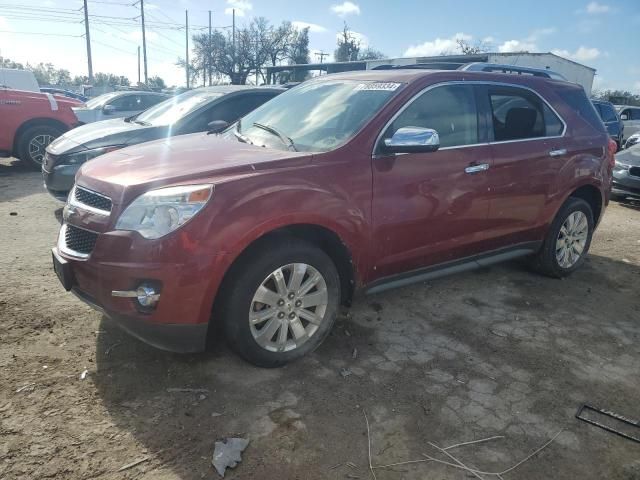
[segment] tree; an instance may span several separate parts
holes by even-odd
[[[163,79],[157,75],[150,78],[149,78],[147,86],[150,88],[155,89],[163,89],[167,88],[165,83]]]
[[[10,59],[0,56],[0,67],[4,68],[15,69],[24,69],[24,68],[23,64],[13,61]]]
[[[115,75],[116,74],[98,72],[94,75],[94,79],[93,86],[129,86],[130,82],[127,77]]]
[[[354,61],[358,60],[358,57],[360,49],[360,43],[349,29],[347,24],[345,21],[343,29],[337,42],[337,47],[334,53],[334,57],[336,62]]]
[[[461,38],[456,39],[457,47],[460,53],[464,55],[472,55],[484,53],[488,52],[490,48],[490,45],[483,41],[476,41],[473,45],[466,40]]]
[[[640,106],[640,94],[634,94],[628,91],[624,90],[612,90],[608,89],[606,90],[594,90],[592,93],[592,97],[595,99],[607,101],[617,104],[637,106]]]
[[[369,47],[365,48],[358,56],[358,60],[370,60],[385,59],[389,57],[382,52]]]

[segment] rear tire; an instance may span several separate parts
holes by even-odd
[[[571,197],[561,207],[548,231],[541,249],[532,260],[532,267],[540,273],[555,278],[560,278],[568,276],[581,266],[589,250],[594,228],[593,212],[589,204],[584,199]]]
[[[331,330],[339,308],[341,291],[338,271],[330,257],[319,248],[304,241],[284,236],[280,236],[269,240],[250,251],[232,268],[219,294],[220,304],[215,313],[220,315],[229,346],[245,360],[257,366],[269,368],[278,367],[295,360],[315,350],[324,340]]]
[[[20,136],[18,142],[18,155],[19,159],[31,168],[35,170],[41,170],[46,148],[52,141],[64,132],[59,128],[47,125],[36,125],[25,130]]]

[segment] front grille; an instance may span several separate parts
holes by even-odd
[[[98,235],[97,233],[92,232],[67,224],[65,234],[65,244],[68,249],[78,253],[87,255],[91,253],[95,245]]]
[[[630,167],[629,172],[630,175],[633,176],[640,177],[640,167],[634,166],[635,167]]]
[[[112,207],[112,201],[107,197],[82,187],[76,186],[75,189],[75,200],[80,203],[105,212],[110,212]]]
[[[44,170],[48,172],[51,172],[55,163],[57,159],[57,157],[47,152],[46,151],[44,158],[43,164],[44,166]]]

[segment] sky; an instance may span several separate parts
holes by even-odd
[[[397,0],[390,2],[375,0],[315,0],[311,1],[289,0],[146,0],[148,76],[159,75],[170,85],[185,85],[185,73],[175,65],[177,58],[185,55],[185,37],[184,22],[187,9],[192,33],[205,31],[208,21],[208,10],[212,11],[214,28],[229,28],[232,22],[231,12],[235,8],[237,25],[248,23],[253,17],[264,16],[273,24],[290,21],[300,28],[310,27],[311,61],[318,61],[317,52],[331,53],[330,60],[336,45],[336,36],[346,22],[364,46],[369,46],[391,57],[433,55],[455,50],[457,38],[488,44],[492,51],[506,52],[521,51],[552,52],[597,69],[594,89],[624,89],[640,95],[640,0],[536,0],[466,0],[431,2],[427,0]],[[0,56],[24,63],[52,62],[56,67],[68,69],[74,75],[87,75],[86,44],[82,19],[82,0],[0,0]],[[94,72],[106,72],[125,75],[134,83],[137,79],[137,50],[142,38],[139,22],[140,4],[134,0],[88,0]]]

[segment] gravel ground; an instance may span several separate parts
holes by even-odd
[[[0,160],[0,345],[0,479],[184,479],[219,478],[210,463],[215,440],[236,435],[251,440],[240,465],[226,474],[231,479],[322,479],[369,478],[368,439],[363,411],[368,413],[373,466],[424,458],[423,453],[449,461],[428,442],[443,446],[494,436],[505,437],[448,451],[465,463],[489,472],[503,472],[562,431],[552,444],[502,478],[640,479],[640,445],[573,418],[580,404],[591,403],[635,419],[640,417],[640,204],[612,204],[607,210],[586,265],[568,280],[554,280],[535,275],[517,262],[358,299],[351,310],[342,315],[327,342],[311,356],[276,371],[253,368],[230,353],[221,340],[209,354],[182,356],[161,352],[132,339],[61,288],[51,268],[50,250],[58,231],[62,205],[44,193],[39,173],[24,170],[15,160]],[[377,479],[469,479],[472,474],[433,461],[375,469]],[[199,392],[175,392],[176,388],[203,389]],[[119,472],[122,467],[141,460],[139,464]]]

